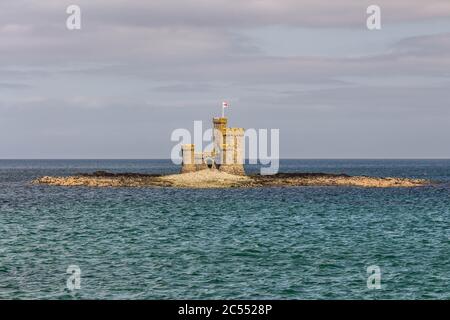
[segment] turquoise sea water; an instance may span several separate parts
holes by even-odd
[[[450,160],[285,160],[281,162],[281,171],[348,173],[362,175],[414,177],[437,180],[442,184],[418,188],[374,189],[343,187],[304,187],[249,189],[195,190],[184,189],[55,187],[30,185],[30,180],[43,175],[62,175],[99,170],[158,173],[177,172],[178,167],[165,160],[0,160],[0,299],[78,299],[173,299],[177,298],[220,299],[450,299]],[[78,265],[81,270],[81,289],[70,292],[66,286],[68,265]],[[367,289],[367,266],[376,265],[381,268],[381,290]]]

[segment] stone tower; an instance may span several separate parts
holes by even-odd
[[[181,173],[193,172],[196,171],[194,148],[194,144],[185,144],[181,146],[182,152],[182,164]]]
[[[226,128],[223,137],[222,154],[221,161],[219,165],[219,170],[233,174],[238,175],[245,175],[244,166],[244,152],[243,148],[244,130],[243,128]]]
[[[217,169],[231,174],[240,175],[245,175],[244,166],[244,128],[227,128],[227,118],[223,117],[213,118],[213,125],[214,131],[213,135],[214,149],[210,152],[204,152],[200,154],[196,154],[194,150],[195,146],[192,144],[182,145],[182,157],[183,161],[182,166],[181,173],[191,172],[204,169]]]

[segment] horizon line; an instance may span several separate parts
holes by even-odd
[[[375,158],[367,157],[351,157],[323,158],[307,157],[301,158],[288,157],[284,158],[279,158],[279,160],[450,160],[450,157],[388,157],[384,158],[382,157]],[[172,160],[169,158],[0,158],[0,161],[22,160],[37,160],[41,161],[50,160],[103,160]],[[245,161],[252,160],[257,161],[260,159],[252,159],[246,158]]]

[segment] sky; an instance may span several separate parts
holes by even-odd
[[[0,158],[62,159],[99,158],[168,158],[176,142],[170,140],[171,132],[179,127],[193,131],[194,120],[202,120],[206,130],[213,116],[220,116],[222,100],[231,103],[226,112],[231,126],[260,129],[280,129],[280,158],[450,158],[450,1],[446,0],[245,0],[151,0],[1,0],[0,5]],[[68,30],[66,7],[75,4],[81,8],[81,30]],[[366,24],[368,6],[373,4],[381,8],[381,30],[368,30]]]

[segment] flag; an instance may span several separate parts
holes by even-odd
[[[228,106],[228,104],[225,100],[223,103],[222,101],[222,106],[223,108],[227,108]]]

